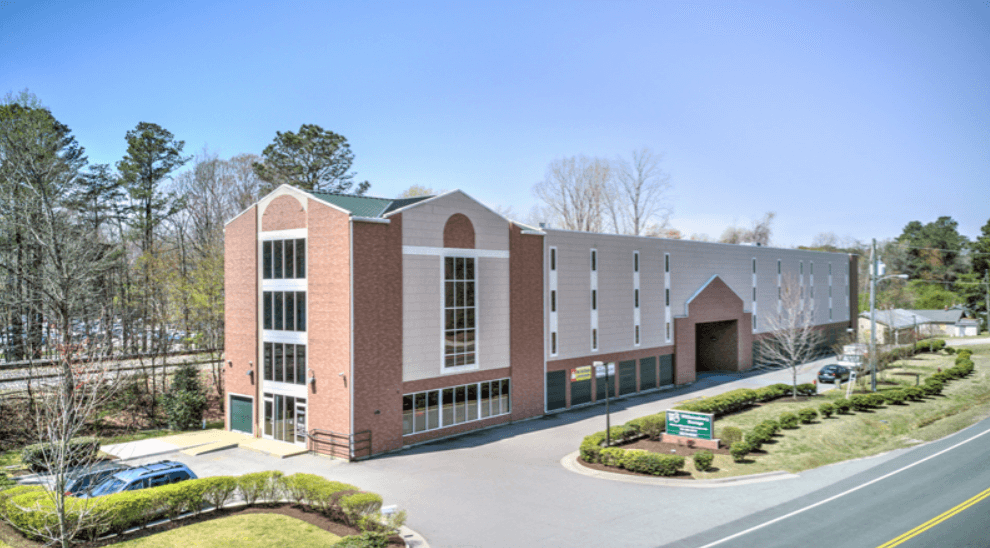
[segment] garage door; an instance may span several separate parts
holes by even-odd
[[[553,371],[547,373],[546,380],[546,387],[547,393],[546,400],[547,410],[563,409],[566,405],[566,391],[567,371]]]
[[[232,396],[230,400],[230,426],[231,430],[253,434],[253,399],[240,396]]]
[[[591,378],[580,381],[571,381],[571,406],[583,404],[591,402]]]
[[[674,355],[665,355],[660,357],[660,385],[663,386],[674,384]]]
[[[640,360],[640,390],[646,390],[656,388],[657,384],[657,366],[655,357],[648,357]]]
[[[636,380],[636,361],[634,360],[620,362],[618,366],[619,382],[619,391],[620,395],[625,395],[634,393],[637,391]]]

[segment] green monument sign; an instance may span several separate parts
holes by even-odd
[[[672,435],[708,440],[713,439],[713,414],[708,414],[675,410],[666,410],[666,433]]]

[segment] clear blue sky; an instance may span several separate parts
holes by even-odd
[[[636,2],[632,1],[492,2],[73,2],[0,0],[0,94],[29,88],[73,131],[92,162],[115,163],[125,152],[124,134],[142,120],[160,124],[185,141],[190,154],[207,147],[224,157],[246,152],[260,153],[276,134],[312,122],[349,138],[359,178],[372,182],[371,194],[391,197],[413,184],[442,189],[460,188],[482,201],[510,206],[522,217],[536,201],[530,190],[552,159],[580,154],[614,157],[644,146],[663,152],[672,183],[673,225],[684,232],[717,236],[734,221],[744,224],[770,210],[778,212],[773,241],[784,246],[807,244],[820,231],[862,239],[895,237],[910,220],[928,222],[950,214],[971,239],[990,218],[990,3],[985,0],[917,2]]]

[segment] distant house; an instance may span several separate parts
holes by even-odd
[[[876,311],[877,334],[876,338],[878,344],[897,344],[906,343],[931,334],[940,332],[938,327],[933,326],[929,318],[914,311],[898,309]],[[859,315],[858,325],[860,334],[868,339],[870,335],[871,320],[869,312],[864,312]]]
[[[928,318],[930,331],[921,333],[925,335],[943,334],[950,336],[974,336],[978,334],[978,324],[976,320],[963,317],[964,312],[962,308],[956,307],[942,310],[907,310],[908,313]]]

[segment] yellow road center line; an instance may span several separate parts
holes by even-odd
[[[892,548],[909,540],[943,522],[969,508],[990,496],[990,489],[988,489],[939,515],[891,540],[877,548]]]

